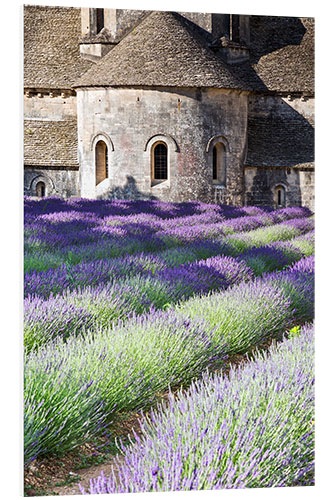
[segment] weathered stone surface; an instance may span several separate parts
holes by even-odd
[[[286,191],[286,195],[285,206],[307,206],[313,210],[314,208],[314,173],[313,169],[309,170],[304,170],[296,168],[275,168],[245,167],[245,204],[249,205],[264,206],[274,206],[274,190],[280,186],[284,187]]]
[[[25,93],[25,193],[34,196],[38,180],[45,183],[47,195],[123,198],[157,198],[173,201],[199,200],[235,204],[273,205],[276,201],[276,191],[280,186],[286,190],[285,205],[306,205],[314,208],[314,19],[261,16],[235,16],[200,13],[176,13],[110,9],[104,10],[104,28],[91,38],[89,9],[25,6],[25,66],[24,71]],[[152,182],[152,148],[156,141],[163,141],[168,147],[168,181]],[[214,185],[212,177],[213,145],[220,140],[226,152],[226,185]],[[94,153],[97,140],[104,140],[108,146],[108,176],[96,186]],[[80,58],[80,42],[85,49],[85,57],[100,61],[96,63]]]
[[[77,112],[77,108],[76,95],[62,97],[61,92],[50,91],[43,94],[42,98],[38,97],[36,93],[33,94],[29,97],[24,97],[24,113],[25,119],[36,120],[60,121],[61,120],[76,120]]]
[[[237,204],[242,204],[243,188],[243,175],[242,160],[245,153],[247,117],[247,95],[215,89],[198,90],[194,89],[163,89],[156,90],[137,88],[106,88],[91,90],[78,90],[78,122],[85,125],[79,128],[79,150],[81,181],[81,195],[85,197],[95,197],[97,193],[95,186],[95,144],[99,138],[109,141],[109,176],[110,182],[102,196],[109,197],[121,197],[122,193],[131,192],[135,198],[152,197],[175,201],[199,199],[210,201],[215,197],[212,179],[212,148],[207,151],[208,142],[216,136],[222,136],[227,145],[227,182],[220,201]],[[169,177],[167,181],[152,187],[151,168],[151,147],[157,140],[163,140],[168,144],[169,163]]]
[[[53,169],[32,167],[24,169],[24,194],[30,196],[36,196],[36,186],[38,182],[44,182],[46,189],[45,196],[58,196],[66,198],[73,196],[80,196],[79,177],[79,171],[77,170],[53,168]]]

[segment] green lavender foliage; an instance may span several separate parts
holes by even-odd
[[[60,454],[75,448],[93,436],[101,433],[105,424],[127,412],[150,405],[157,391],[167,390],[169,385],[177,385],[188,382],[197,375],[218,355],[223,358],[224,348],[222,343],[218,352],[212,342],[209,327],[201,322],[193,321],[175,313],[158,311],[146,316],[135,317],[111,330],[101,330],[93,333],[88,331],[84,336],[68,338],[66,343],[57,340],[39,348],[38,352],[32,352],[26,355],[25,364],[25,463],[27,464],[38,455],[53,454]]]
[[[274,283],[269,284],[259,280],[248,283],[242,283],[224,292],[213,293],[208,296],[195,297],[179,304],[175,309],[191,317],[204,319],[214,330],[214,340],[218,346],[220,342],[226,342],[229,354],[246,352],[252,346],[258,344],[277,334],[287,327],[292,317],[291,302]]]
[[[253,360],[241,367],[231,369],[229,375],[205,375],[201,381],[194,382],[186,392],[170,393],[168,401],[163,403],[146,418],[142,418],[142,432],[140,437],[136,435],[131,446],[126,448],[122,447],[124,456],[116,463],[117,473],[111,468],[111,477],[102,475],[91,481],[89,493],[93,494],[135,492],[240,488],[277,487],[313,484],[314,464],[314,347],[312,326],[302,328],[302,335],[272,346],[268,353],[257,354]]]

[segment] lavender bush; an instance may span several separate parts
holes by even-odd
[[[170,291],[173,295],[171,301],[187,298],[195,294],[207,294],[209,291],[217,289],[225,289],[234,284],[252,279],[253,273],[249,267],[243,262],[227,256],[217,256],[202,260],[186,264],[173,268],[168,268],[156,274],[156,278],[164,282],[169,283]]]
[[[25,430],[25,464],[40,454],[61,454],[78,446],[93,436],[102,432],[104,424],[126,412],[150,405],[156,392],[167,389],[169,385],[177,385],[188,382],[194,377],[198,376],[208,363],[215,359],[218,354],[223,360],[224,350],[222,343],[218,352],[211,341],[210,329],[202,322],[193,321],[179,314],[159,311],[145,316],[133,318],[124,325],[119,323],[117,328],[91,333],[87,332],[83,337],[69,337],[66,343],[55,341],[25,356],[25,416],[27,424]]]
[[[25,296],[32,295],[37,295],[46,298],[52,294],[55,295],[67,290],[72,290],[89,286],[95,286],[109,283],[113,283],[120,278],[142,274],[150,268],[154,269],[163,267],[163,262],[156,257],[143,254],[139,254],[134,256],[122,257],[114,259],[97,260],[89,262],[84,262],[74,265],[68,261],[59,267],[42,272],[33,271],[25,274],[24,292]]]
[[[287,209],[279,216],[279,211],[249,207],[239,208],[198,203],[178,204],[162,204],[158,202],[139,201],[135,202],[116,201],[110,202],[95,200],[63,200],[52,198],[42,201],[33,201],[26,197],[25,202],[25,270],[46,270],[66,262],[66,255],[70,250],[76,263],[86,260],[102,259],[128,255],[129,253],[159,251],[181,244],[195,243],[198,239],[205,240],[217,237],[237,231],[245,231],[295,217],[301,218],[309,215],[305,209]]]
[[[194,297],[185,302],[179,304],[176,309],[182,313],[196,319],[200,318],[206,321],[214,331],[213,335],[217,346],[220,342],[227,343],[227,350],[228,354],[244,353],[254,345],[261,343],[287,328],[292,318],[291,302],[274,283],[266,283],[260,279],[253,282],[239,284],[224,292],[215,292],[208,296]]]
[[[158,257],[165,261],[167,267],[173,267],[177,266],[198,260],[201,260],[216,256],[223,253],[223,245],[222,245],[211,240],[199,240],[195,241],[190,245],[186,246],[174,246],[158,253]]]
[[[245,233],[233,234],[226,239],[228,244],[233,248],[236,253],[241,253],[252,247],[257,247],[269,244],[276,241],[285,241],[305,233],[313,230],[314,226],[314,221],[310,218],[297,219],[291,219],[281,223],[247,232]]]
[[[89,494],[147,492],[152,491],[195,490],[231,488],[275,487],[313,484],[314,460],[314,357],[313,330],[311,325],[303,328],[300,336],[287,340],[279,345],[271,347],[268,354],[257,354],[253,360],[240,368],[232,368],[228,378],[222,374],[213,376],[205,375],[202,381],[193,383],[187,392],[181,391],[175,396],[170,393],[168,402],[162,404],[141,422],[142,436],[135,435],[130,448],[121,447],[124,456],[117,463],[117,469],[111,468],[111,474],[108,478],[103,474],[90,482]]]
[[[27,352],[37,348],[55,338],[60,338],[64,340],[71,335],[76,335],[82,332],[82,330],[90,328],[95,324],[96,318],[93,313],[86,308],[78,306],[60,297],[43,300],[39,297],[27,297],[24,302],[24,345]]]
[[[146,312],[152,307],[159,309],[199,293],[207,293],[213,289],[225,289],[234,284],[250,280],[253,275],[252,271],[241,261],[228,257],[216,257],[153,273],[144,267],[158,267],[163,265],[163,261],[154,256],[139,255],[126,260],[122,259],[112,262],[96,261],[95,263],[75,266],[88,272],[82,274],[76,273],[73,277],[73,286],[66,286],[68,277],[62,269],[58,269],[36,274],[37,279],[26,288],[45,297],[49,296],[51,288],[53,292],[56,286],[65,290],[60,297],[48,297],[45,301],[33,295],[28,295],[24,302],[25,336],[25,346],[29,350],[58,337],[65,339],[73,333],[78,334],[89,328],[108,328],[113,321]],[[93,277],[98,281],[96,286],[77,287],[83,284],[85,280],[93,282]],[[126,272],[129,277],[120,279]],[[142,273],[135,273],[138,269]]]
[[[192,379],[200,377],[207,366],[223,363],[225,356],[245,352],[299,323],[313,318],[313,299],[314,281],[312,256],[314,251],[313,224],[309,210],[298,208],[275,210],[263,207],[235,207],[197,202],[185,203],[167,203],[155,200],[128,201],[124,200],[107,201],[78,199],[64,200],[53,198],[34,200],[26,198],[25,203],[25,422],[25,463],[48,454],[59,455],[104,432],[105,427],[128,412],[149,407],[158,393],[171,386],[188,385]],[[190,464],[188,479],[181,478],[181,488],[197,487]],[[230,487],[246,485],[246,481],[233,482],[230,474]],[[157,468],[152,479],[159,484],[160,474]],[[218,474],[216,485],[226,485]],[[254,280],[255,273],[263,276]]]
[[[70,291],[66,290],[62,296],[51,297],[43,301],[37,297],[29,296],[24,300],[25,334],[25,346],[29,351],[56,338],[65,340],[71,333],[80,334],[88,328],[94,330],[101,328],[108,328],[118,320],[149,311],[154,306],[158,309],[178,298],[174,297],[172,287],[166,285],[160,281],[151,277],[134,276],[114,283]]]
[[[314,254],[315,250],[315,237],[314,230],[312,230],[298,237],[294,238],[289,241],[290,246],[294,247],[297,250],[301,252],[305,256],[310,256]]]
[[[267,282],[273,283],[281,289],[284,294],[291,302],[293,310],[293,318],[296,323],[314,320],[314,293],[315,289],[314,276],[314,257],[310,256],[302,259],[285,270],[281,272],[277,272],[266,275],[263,276],[264,281]]]

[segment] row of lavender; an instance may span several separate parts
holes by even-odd
[[[192,216],[198,216],[212,212],[229,219],[249,215],[257,215],[271,213],[283,214],[285,212],[293,211],[297,214],[299,210],[306,210],[310,214],[309,210],[303,207],[294,207],[276,210],[270,207],[261,207],[253,206],[237,207],[230,205],[210,204],[199,201],[185,202],[167,202],[159,200],[141,200],[135,201],[119,199],[120,200],[97,200],[81,198],[73,198],[66,200],[56,197],[49,197],[38,200],[32,197],[24,196],[24,203],[27,216],[31,215],[35,217],[43,214],[60,213],[66,212],[72,210],[78,213],[87,213],[96,214],[100,218],[108,216],[125,216],[143,214],[150,214],[158,217],[162,219],[178,218]]]
[[[36,202],[27,199],[25,213],[25,270],[45,270],[66,263],[75,264],[82,261],[93,261],[97,259],[117,257],[142,252],[168,252],[171,247],[177,247],[199,242],[204,245],[208,241],[215,240],[240,231],[247,231],[293,219],[308,217],[311,213],[305,208],[291,208],[274,211],[252,207],[247,207],[243,209],[225,206],[198,204],[196,215],[186,215],[190,209],[184,204],[166,204],[164,212],[157,209],[161,204],[155,202],[155,214],[151,206],[153,202],[122,202],[122,212],[130,204],[131,215],[116,215],[119,203],[83,202],[68,201],[52,200]],[[172,213],[177,213],[177,217],[173,217]],[[229,245],[231,253],[233,245]],[[183,206],[181,212],[179,206]],[[151,208],[152,212],[147,213]]]
[[[269,245],[257,246],[241,251],[236,258],[226,255],[228,247],[226,243],[208,242],[204,244],[191,245],[187,248],[173,248],[170,253],[154,254],[138,254],[116,259],[101,260],[69,266],[62,266],[47,271],[25,273],[25,345],[28,350],[33,349],[60,335],[64,339],[87,328],[106,327],[112,322],[125,318],[133,313],[140,314],[152,308],[161,309],[195,295],[208,293],[214,290],[222,290],[241,282],[251,280],[256,275],[281,269],[307,255],[314,254],[314,239],[313,230],[287,241],[277,241]],[[297,224],[285,226],[278,225],[265,229],[260,236],[257,230],[247,233],[245,242],[256,240],[257,245],[262,241],[266,242],[267,231],[274,232],[276,238],[287,235],[292,236],[312,227],[312,220],[297,219]],[[220,252],[216,256],[191,262],[191,257],[195,256],[195,249],[208,252]],[[178,256],[190,262],[173,266]],[[239,233],[237,243],[243,244],[243,234]]]
[[[239,208],[200,204],[167,204],[160,202],[105,202],[86,200],[43,200],[38,202],[27,199],[25,217],[26,239],[25,310],[26,376],[25,391],[25,464],[42,455],[63,453],[104,432],[111,422],[131,411],[147,407],[155,400],[156,393],[181,384],[187,385],[208,367],[235,353],[243,353],[291,327],[313,318],[314,267],[313,254],[313,220],[307,210],[298,208],[275,211],[253,207]],[[298,259],[299,263],[282,272],[277,272]]]
[[[145,251],[116,258],[98,259],[95,254],[95,259],[74,264],[73,252],[69,251],[67,259],[64,264],[46,271],[33,270],[25,272],[25,295],[39,295],[45,297],[51,294],[55,295],[65,289],[72,289],[93,284],[99,284],[114,279],[147,271],[151,274],[164,271],[169,267],[173,268],[189,262],[198,261],[222,254],[241,258],[253,266],[256,274],[272,271],[272,267],[281,268],[302,257],[313,253],[314,235],[314,221],[310,218],[299,218],[271,226],[246,232],[235,233],[231,236],[211,239],[206,238],[202,239],[193,237],[193,241],[187,242],[186,246],[179,246],[179,240],[176,247],[171,245],[166,250],[152,253]],[[298,239],[296,237],[306,233],[308,237]],[[119,238],[118,245],[122,242],[126,251],[126,243]],[[258,263],[258,257],[262,257],[262,265]],[[106,246],[110,245],[110,240],[105,239]]]
[[[314,448],[314,355],[313,326],[307,326],[302,329],[299,335],[270,348],[269,354],[257,354],[254,360],[238,369],[232,369],[228,377],[222,375],[204,376],[203,380],[192,384],[187,392],[179,391],[176,397],[170,393],[168,402],[161,405],[141,422],[142,436],[135,436],[134,441],[129,448],[122,447],[123,456],[109,472],[109,478],[103,474],[91,481],[89,494],[137,492],[257,487],[275,487],[313,484]]]
[[[119,324],[112,329],[103,329],[68,338],[66,344],[59,338],[26,355],[25,372],[25,457],[26,463],[41,455],[62,453],[72,449],[103,432],[104,427],[127,412],[147,407],[154,401],[155,395],[171,386],[186,385],[194,378],[199,376],[207,366],[234,353],[243,353],[275,336],[279,335],[292,326],[313,319],[314,285],[314,257],[307,257],[283,272],[269,274],[255,280],[238,284],[227,290],[214,293],[206,297],[194,297],[166,311],[152,311],[146,315],[133,317]]]

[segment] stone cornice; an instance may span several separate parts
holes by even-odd
[[[24,164],[24,169],[43,170],[79,170],[79,165],[68,165],[60,166],[40,165],[36,165]]]
[[[74,89],[70,88],[39,88],[25,87],[24,90],[24,96],[28,98],[31,97],[36,97],[36,96],[40,98],[47,97],[58,97],[65,98],[73,96],[76,96],[76,92]]]

